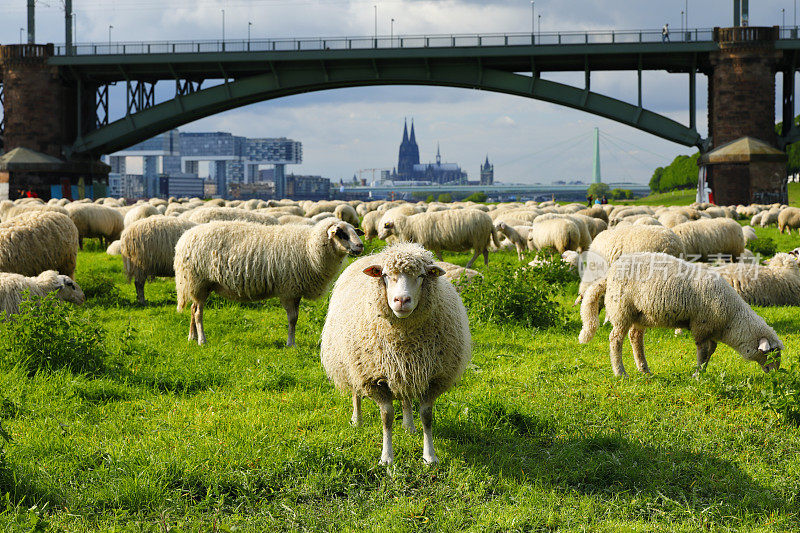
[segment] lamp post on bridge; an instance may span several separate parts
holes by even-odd
[[[541,20],[542,16],[540,13],[538,16],[538,29],[537,34],[538,32],[538,36],[539,42],[541,39]]]
[[[681,11],[681,39],[682,41],[685,35],[684,28],[684,11]]]
[[[535,4],[534,0],[531,0],[531,33],[532,37],[534,36],[535,32]],[[532,44],[536,44],[535,43],[532,38]]]
[[[781,28],[782,30],[785,26],[785,8],[782,8],[781,11],[782,17],[782,21]]]
[[[225,49],[225,10],[221,8],[222,18],[222,51],[226,50]]]
[[[24,28],[21,27],[19,28],[20,32],[20,39],[19,37],[20,44],[24,44],[24,39],[23,35],[24,31]]]
[[[108,38],[109,54],[111,50],[111,30],[113,29],[113,25],[109,25],[108,30]]]
[[[252,23],[250,20],[248,23],[248,52],[250,49],[251,33],[251,29]]]
[[[377,5],[374,5],[374,47],[377,48],[378,46],[378,41],[377,20]]]
[[[394,18],[391,18],[390,27],[390,47],[394,47],[393,36],[393,28],[395,20]]]

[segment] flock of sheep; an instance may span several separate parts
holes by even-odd
[[[769,370],[780,365],[780,338],[749,305],[800,305],[800,271],[795,254],[779,254],[763,267],[744,246],[756,233],[736,220],[747,216],[753,225],[777,224],[781,231],[800,228],[800,209],[777,205],[660,207],[558,205],[551,201],[502,204],[310,201],[153,199],[128,206],[121,200],[108,198],[78,201],[26,199],[0,202],[0,306],[7,316],[17,312],[25,289],[36,297],[51,292],[67,302],[82,303],[85,296],[73,280],[78,249],[86,238],[99,238],[111,255],[121,255],[125,274],[135,285],[138,302],[145,304],[145,282],[155,277],[175,277],[178,311],[190,306],[189,340],[206,343],[203,319],[205,302],[212,292],[230,300],[253,301],[277,297],[287,313],[287,346],[294,345],[300,300],[320,298],[336,279],[322,335],[321,356],[324,369],[337,388],[353,396],[353,425],[361,424],[361,399],[368,396],[379,405],[383,426],[382,463],[392,463],[393,401],[401,402],[404,427],[415,432],[411,401],[419,401],[424,442],[423,461],[437,462],[431,433],[433,401],[459,379],[472,355],[467,313],[452,280],[481,276],[470,267],[481,254],[488,265],[490,252],[502,249],[516,250],[520,261],[528,254],[551,248],[584,273],[579,289],[583,327],[578,340],[588,342],[596,333],[601,305],[611,326],[610,355],[614,374],[625,375],[620,352],[625,335],[629,336],[638,370],[649,373],[642,340],[647,327],[687,328],[692,333],[697,349],[698,372],[703,369],[720,341]],[[355,260],[341,273],[347,255],[358,256],[364,250],[361,235],[370,240],[377,237],[390,243],[381,252]],[[473,252],[466,268],[442,262],[442,252]]]

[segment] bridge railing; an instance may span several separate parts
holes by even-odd
[[[188,53],[301,51],[316,50],[332,50],[445,48],[547,45],[605,44],[626,43],[648,43],[663,42],[662,30],[628,30],[620,31],[610,30],[575,32],[551,32],[484,34],[410,35],[387,36],[327,37],[284,39],[205,40],[137,42],[85,43],[73,44],[69,52],[63,43],[55,46],[55,55],[163,54]],[[714,32],[713,28],[696,28],[684,30],[673,30],[668,37],[670,42],[714,41]],[[791,36],[787,27],[786,37],[781,30],[781,38],[797,38]]]

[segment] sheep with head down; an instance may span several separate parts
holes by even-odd
[[[321,360],[327,374],[339,390],[352,395],[353,407],[352,424],[361,425],[361,397],[368,396],[379,405],[383,427],[382,464],[393,463],[392,430],[394,419],[394,399],[402,403],[404,427],[414,432],[412,401],[418,398],[423,429],[423,460],[427,463],[439,462],[433,447],[432,425],[434,401],[460,378],[471,357],[471,340],[466,310],[455,288],[443,276],[446,272],[435,264],[433,254],[416,243],[398,243],[388,247],[379,253],[356,260],[344,270],[334,286],[322,335]]]
[[[25,298],[26,290],[30,297],[43,297],[53,291],[59,300],[82,305],[85,299],[82,289],[69,277],[52,270],[48,270],[36,276],[28,277],[14,273],[0,272],[0,313],[5,313],[6,317],[19,312],[19,306]]]

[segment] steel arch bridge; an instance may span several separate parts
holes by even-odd
[[[271,40],[257,41],[209,41],[75,45],[70,51],[58,46],[47,64],[58,67],[67,82],[76,86],[78,135],[70,151],[74,155],[109,154],[191,121],[253,103],[308,92],[360,86],[393,85],[431,85],[486,90],[545,101],[602,116],[682,145],[702,147],[705,141],[696,130],[696,73],[711,73],[710,54],[720,49],[712,30],[690,30],[678,41],[663,43],[659,31],[479,35]],[[649,69],[689,75],[688,126],[642,107],[642,72]],[[635,105],[591,90],[592,71],[633,71],[638,73],[638,100]],[[121,83],[126,87],[125,113],[120,119],[110,119],[109,87]],[[547,72],[584,72],[585,82],[581,88],[541,78]],[[158,82],[174,83],[174,96],[158,103],[155,87]],[[795,34],[780,44],[788,48],[800,48]]]

